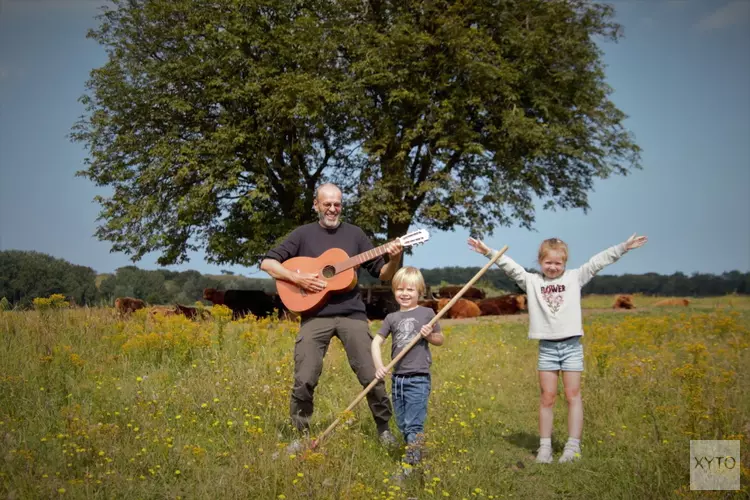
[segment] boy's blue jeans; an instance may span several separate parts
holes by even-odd
[[[398,428],[404,437],[407,444],[415,444],[421,439],[424,432],[424,423],[426,419],[428,401],[431,388],[431,379],[430,374],[405,376],[399,375],[393,376],[391,389],[394,411]]]

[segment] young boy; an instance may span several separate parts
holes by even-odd
[[[424,338],[413,346],[393,368],[392,398],[397,425],[407,444],[405,463],[416,465],[421,459],[421,451],[424,441],[424,425],[431,386],[430,367],[432,360],[428,344],[439,346],[443,344],[444,338],[437,323],[432,327],[427,324],[436,315],[432,309],[418,305],[418,299],[425,290],[424,280],[419,270],[409,266],[400,269],[391,280],[395,297],[401,309],[386,316],[378,333],[373,339],[371,348],[377,379],[383,379],[387,373],[381,359],[381,347],[384,340],[392,333],[392,346],[391,359],[395,358],[412,340],[418,334]]]

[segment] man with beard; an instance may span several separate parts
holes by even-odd
[[[290,410],[292,425],[304,433],[309,433],[309,422],[313,412],[313,394],[322,371],[324,355],[333,336],[337,336],[343,344],[351,367],[364,389],[375,377],[375,369],[370,352],[371,337],[367,320],[365,305],[361,299],[359,287],[349,291],[330,295],[327,303],[314,312],[303,314],[300,330],[296,339],[294,356],[295,362],[294,382],[291,394]],[[291,282],[309,292],[318,293],[328,284],[316,274],[291,272],[281,264],[288,259],[300,256],[316,258],[331,248],[340,248],[350,256],[357,255],[375,247],[361,228],[340,220],[342,208],[342,191],[334,184],[323,184],[317,190],[313,206],[318,215],[318,221],[298,227],[278,246],[267,253],[260,268],[274,278]],[[396,441],[388,426],[393,411],[382,380],[367,395],[368,403],[376,424],[381,443],[387,446],[395,445]],[[390,280],[399,267],[402,247],[398,241],[388,243],[389,262],[381,256],[362,265],[372,276],[385,281]],[[301,442],[297,441],[291,445],[291,451],[301,447]]]

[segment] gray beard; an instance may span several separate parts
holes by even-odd
[[[336,228],[340,225],[341,221],[340,215],[337,219],[336,222],[332,224],[333,223],[328,222],[325,217],[325,214],[319,214],[319,222],[322,227],[329,229],[334,229]]]

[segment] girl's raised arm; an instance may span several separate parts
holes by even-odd
[[[582,288],[585,285],[599,272],[608,265],[612,264],[618,260],[628,251],[643,246],[647,241],[647,236],[637,236],[634,234],[624,242],[609,248],[595,255],[578,269],[579,275],[579,283]]]
[[[505,254],[500,259],[495,262],[503,271],[506,275],[512,279],[526,292],[526,280],[529,273],[520,265]],[[486,257],[491,258],[496,250],[491,249],[480,240],[470,237],[468,240],[469,247],[474,251],[483,255]]]

